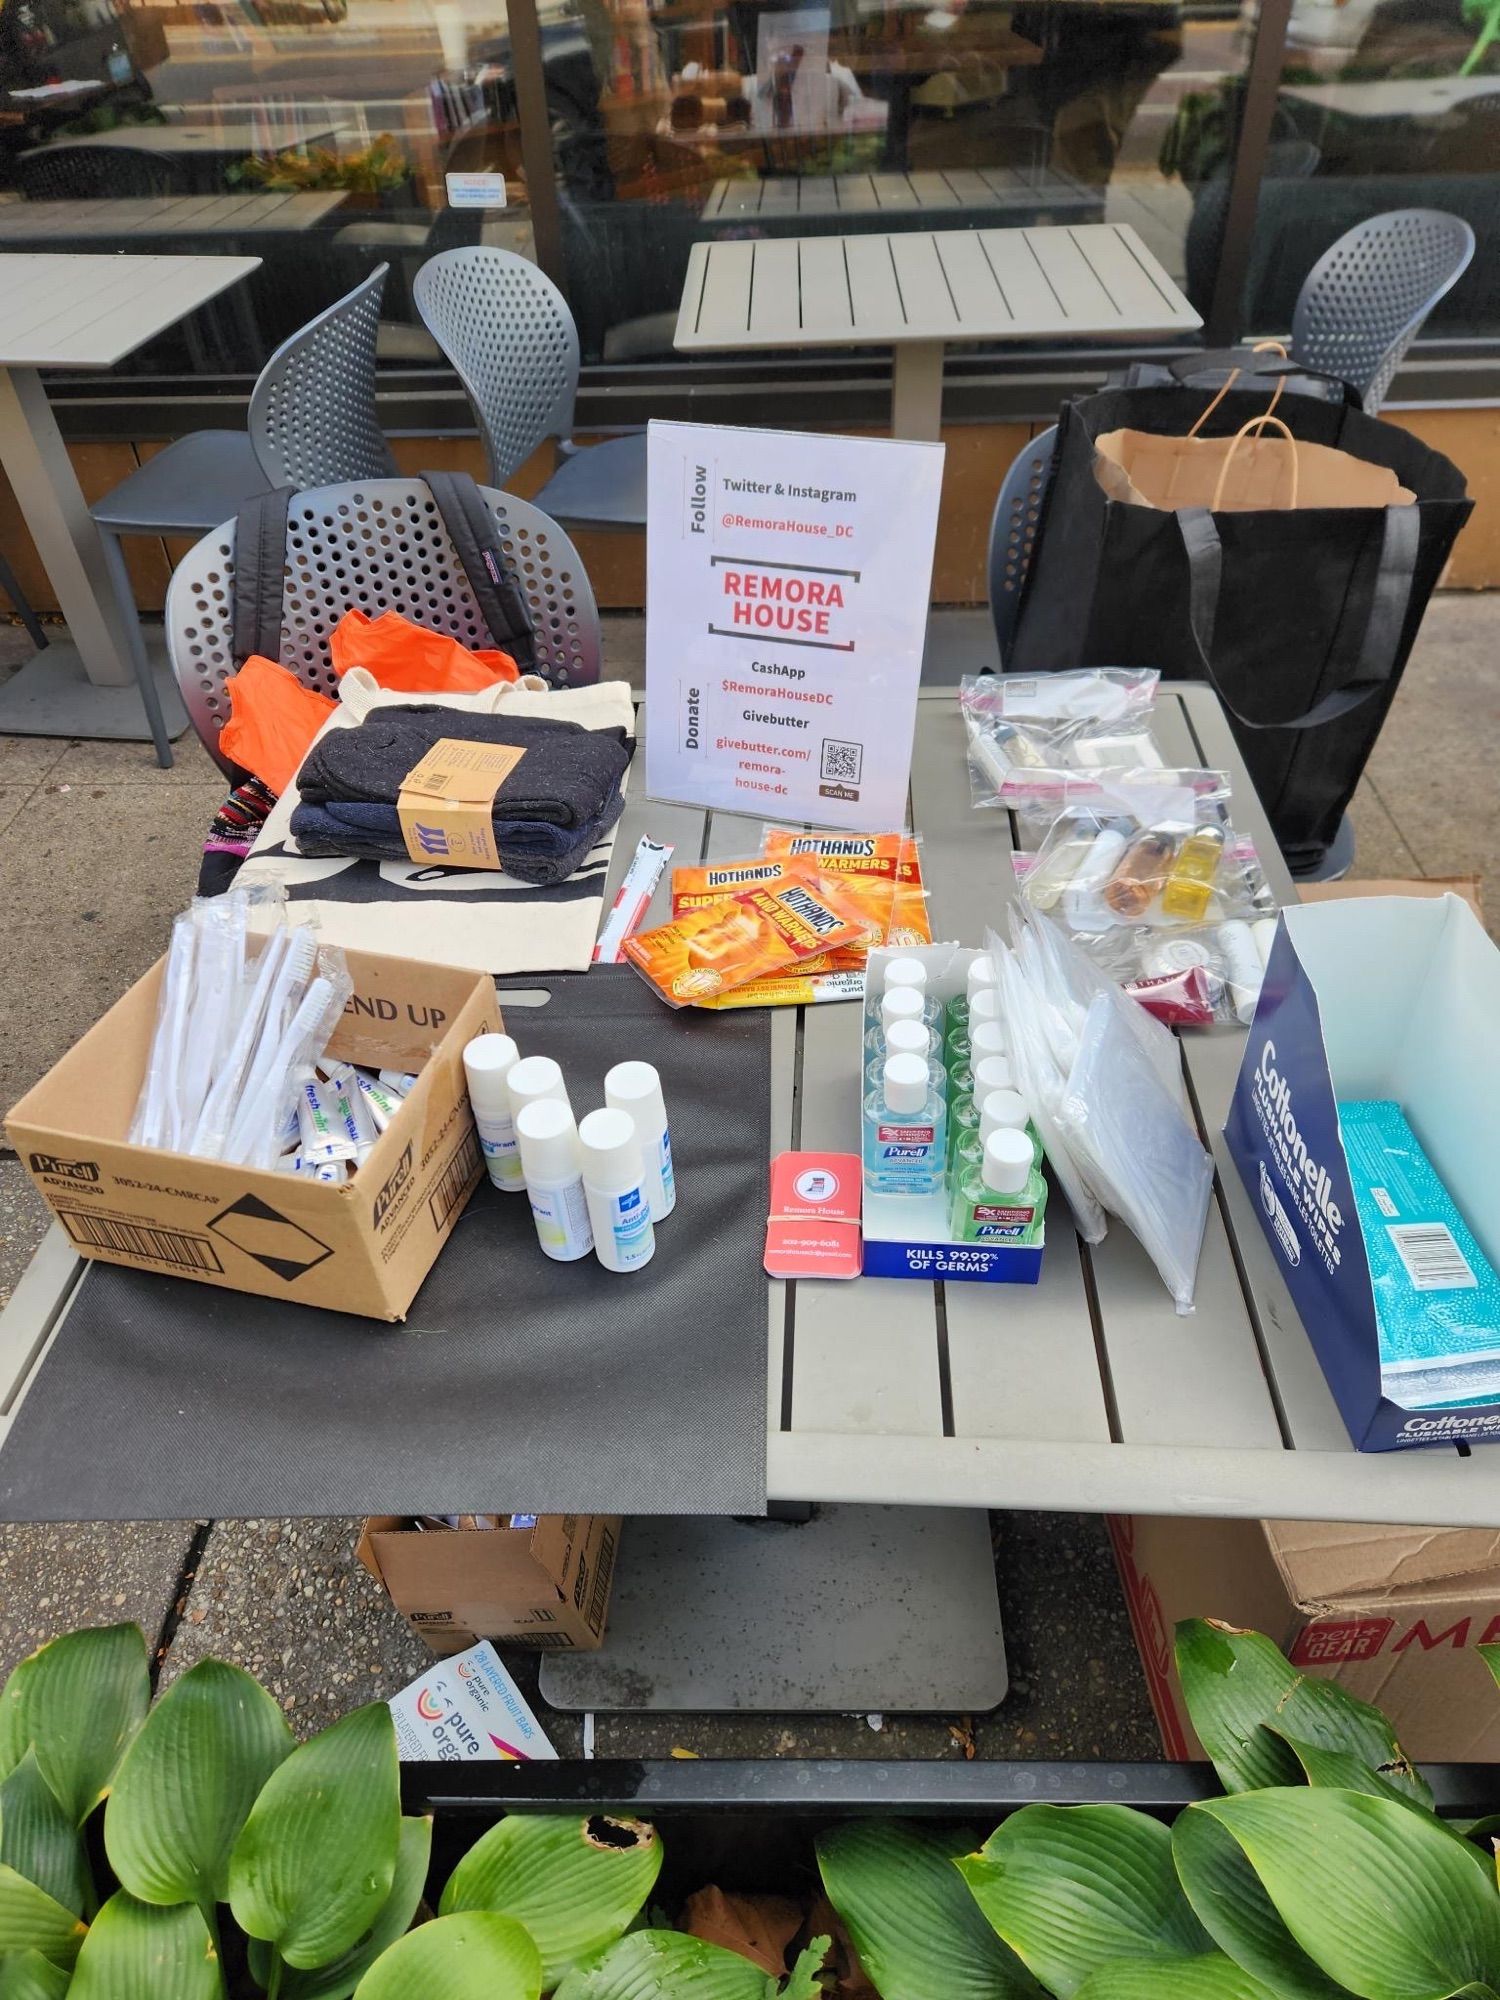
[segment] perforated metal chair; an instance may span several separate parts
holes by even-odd
[[[999,649],[1002,672],[1014,636],[1022,589],[1031,560],[1056,437],[1056,425],[1029,441],[1014,458],[1003,480],[992,519],[988,559],[989,604]]]
[[[562,462],[534,500],[555,519],[576,525],[613,528],[644,525],[646,514],[645,434],[635,434],[579,448],[571,438],[579,371],[579,336],[566,300],[541,270],[517,254],[486,246],[471,246],[445,251],[422,265],[413,288],[419,314],[462,381],[487,452],[491,482],[502,486],[544,441],[554,439]]]
[[[1434,306],[1455,284],[1474,256],[1475,232],[1463,218],[1435,209],[1404,209],[1370,217],[1336,240],[1303,282],[1294,311],[1291,352],[1297,360],[1337,376],[1358,390],[1367,413],[1378,412],[1400,362]]]
[[[493,644],[426,483],[418,477],[340,483],[299,493],[289,507],[280,661],[310,687],[331,696],[338,688],[329,657],[328,634],[347,609],[394,609],[473,648]],[[584,566],[567,534],[533,504],[488,486],[479,488],[499,527],[499,544],[532,613],[537,669],[553,686],[579,686],[599,680],[602,662],[601,621]],[[193,728],[226,774],[234,768],[218,751],[218,735],[230,712],[223,684],[235,668],[232,639],[235,521],[230,519],[197,543],[175,570],[166,599],[166,637],[172,668]]]
[[[142,147],[55,143],[36,148],[20,155],[16,162],[16,181],[23,194],[31,200],[161,197],[184,192],[187,184],[179,166],[169,158]]]
[[[132,647],[135,668],[161,766],[168,768],[173,760],[119,539],[128,534],[200,533],[235,515],[250,498],[279,486],[312,487],[339,480],[378,477],[396,470],[378,421],[375,402],[375,353],[381,294],[388,266],[382,265],[354,290],[306,324],[271,355],[252,391],[245,431],[191,431],[151,458],[92,507]]]

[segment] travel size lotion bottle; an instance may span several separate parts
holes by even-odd
[[[942,1090],[934,1086],[927,1062],[915,1054],[897,1054],[886,1059],[881,1083],[864,1097],[863,1138],[864,1180],[869,1191],[923,1197],[939,1191],[943,1185],[946,1139],[946,1102]]]
[[[526,1185],[517,1145],[507,1078],[520,1056],[513,1037],[493,1032],[471,1040],[464,1049],[464,1062],[471,1105],[489,1178],[495,1186],[507,1191],[524,1191]]]
[[[676,1202],[675,1173],[669,1129],[659,1074],[653,1065],[642,1061],[626,1061],[611,1067],[604,1079],[606,1107],[628,1114],[634,1122],[642,1150],[651,1219],[654,1225],[671,1214]]]
[[[655,1243],[641,1144],[632,1115],[622,1110],[605,1108],[587,1114],[577,1132],[582,1158],[582,1178],[596,1256],[605,1269],[623,1273],[643,1267],[654,1255]]]
[[[578,1131],[570,1108],[554,1098],[539,1097],[523,1105],[515,1117],[516,1136],[539,1244],[545,1254],[556,1261],[578,1261],[595,1247],[582,1175],[582,1158]]]

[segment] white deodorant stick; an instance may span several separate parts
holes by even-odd
[[[606,1107],[627,1113],[633,1120],[642,1150],[646,1184],[653,1224],[671,1215],[676,1199],[675,1174],[670,1134],[659,1074],[653,1065],[642,1061],[625,1061],[610,1068],[604,1080]]]

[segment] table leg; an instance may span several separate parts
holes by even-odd
[[[939,441],[941,433],[942,392],[944,347],[941,341],[902,342],[894,346],[892,413],[892,436],[921,441]]]
[[[127,644],[117,616],[103,548],[36,369],[0,370],[0,464],[4,467],[92,683],[103,688],[135,685]]]

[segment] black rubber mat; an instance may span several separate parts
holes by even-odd
[[[661,1070],[677,1167],[678,1199],[650,1265],[628,1276],[606,1273],[593,1257],[565,1266],[540,1254],[525,1198],[481,1186],[402,1325],[391,1325],[93,1263],[0,1452],[0,1519],[61,1521],[508,1511],[735,1514],[764,1512],[768,1284],[762,1268],[769,1136],[769,1017],[765,1011],[671,1012],[629,968],[597,968],[588,975],[548,976],[549,1004],[505,1013],[523,1053],[553,1055],[563,1066],[578,1116],[603,1102],[603,1073],[621,1059],[647,1059]]]

